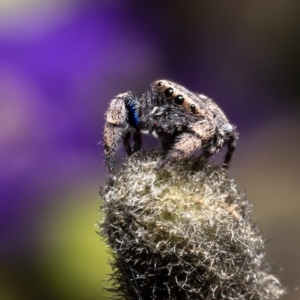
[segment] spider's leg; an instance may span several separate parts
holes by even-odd
[[[177,137],[176,141],[171,149],[167,154],[165,158],[158,162],[157,167],[156,165],[155,169],[158,170],[165,166],[188,157],[192,155],[195,151],[196,149],[201,147],[201,139],[191,133],[183,133]]]
[[[131,146],[130,144],[130,140],[131,132],[129,131],[124,135],[123,139],[123,143],[127,156],[131,156],[132,152]]]
[[[169,134],[162,133],[158,133],[158,135],[156,132],[155,136],[159,138],[161,146],[164,151],[167,151],[171,149],[172,147],[172,136]]]
[[[104,147],[105,159],[109,174],[110,177],[113,177],[115,173],[116,155],[117,150],[121,141],[122,141],[122,137],[126,134],[126,127],[124,127],[109,123],[105,123],[104,136]]]
[[[224,169],[228,169],[229,165],[229,163],[236,148],[236,140],[235,136],[231,135],[230,136],[227,142],[227,149],[228,149],[224,159],[223,167]]]
[[[134,153],[139,151],[141,148],[141,134],[140,130],[136,130],[135,132],[134,130],[133,137],[133,151]]]
[[[203,143],[211,136],[215,129],[214,124],[208,121],[204,120],[205,121],[200,121],[193,124],[189,126],[189,131],[183,133],[176,137],[175,143],[168,153],[164,159],[157,164],[156,169],[158,170],[164,166],[181,160],[190,157],[196,150],[200,148]]]
[[[212,152],[207,149],[204,149],[200,156],[197,158],[199,163],[202,165],[203,164],[205,164],[212,155]]]
[[[128,109],[128,103],[135,101],[135,96],[130,92],[120,94],[113,98],[110,103],[108,109],[106,113],[106,121],[104,131],[104,148],[106,165],[107,165],[110,177],[113,178],[115,173],[116,155],[117,150],[123,139],[123,141],[127,154],[131,152],[131,148],[129,143],[130,133],[130,125],[128,120],[130,116],[130,112]]]
[[[199,163],[202,164],[206,164],[208,160],[212,155],[216,153],[222,148],[223,142],[223,137],[216,134],[212,137],[212,138],[209,143],[207,143],[203,149],[203,151],[199,157],[198,158]]]

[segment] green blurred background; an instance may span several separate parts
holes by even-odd
[[[106,179],[102,143],[104,115],[108,102],[114,95],[132,89],[139,95],[148,89],[149,83],[158,78],[168,78],[185,86],[189,89],[211,96],[224,110],[233,124],[237,125],[240,137],[231,169],[234,178],[253,204],[254,216],[267,240],[267,258],[288,293],[282,299],[291,300],[300,299],[300,203],[299,199],[300,107],[300,58],[300,2],[295,0],[243,1],[166,1],[154,2],[106,0],[0,0],[0,254],[0,299],[104,299],[103,287],[110,271],[108,250],[96,233],[95,222],[100,219],[99,210],[101,203],[98,192]],[[145,137],[144,148],[156,147],[159,143],[153,138]],[[216,163],[222,155],[214,158]]]

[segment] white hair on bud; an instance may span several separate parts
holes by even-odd
[[[205,299],[266,300],[277,299],[284,293],[277,278],[270,273],[270,269],[265,260],[265,242],[250,215],[251,207],[244,193],[241,192],[227,171],[214,166],[200,166],[195,159],[191,158],[158,171],[153,171],[159,157],[157,151],[152,153],[135,155],[125,163],[123,167],[117,174],[114,183],[102,190],[104,219],[100,224],[101,234],[111,248],[114,259],[112,263],[113,271],[111,277],[115,299]]]

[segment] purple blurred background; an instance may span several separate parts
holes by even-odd
[[[224,110],[233,124],[238,126],[240,138],[231,170],[241,189],[245,190],[254,207],[254,215],[267,239],[267,258],[274,266],[274,271],[287,289],[286,300],[299,299],[300,275],[300,218],[299,183],[300,67],[300,2],[296,0],[248,1],[194,1],[187,4],[182,1],[164,1],[156,4],[133,0],[124,1],[110,0],[93,1],[73,0],[6,0],[0,2],[0,234],[0,299],[103,299],[102,283],[109,272],[107,250],[95,232],[94,224],[99,218],[99,186],[105,182],[106,174],[101,143],[105,111],[109,100],[118,93],[133,89],[138,95],[148,89],[150,81],[160,78],[168,78],[190,89],[211,96]],[[146,146],[156,146],[158,141],[148,138]]]

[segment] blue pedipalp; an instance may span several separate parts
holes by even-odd
[[[139,118],[136,106],[136,105],[137,104],[132,101],[128,101],[126,105],[129,113],[128,114],[128,123],[133,127],[137,129],[140,127]]]

